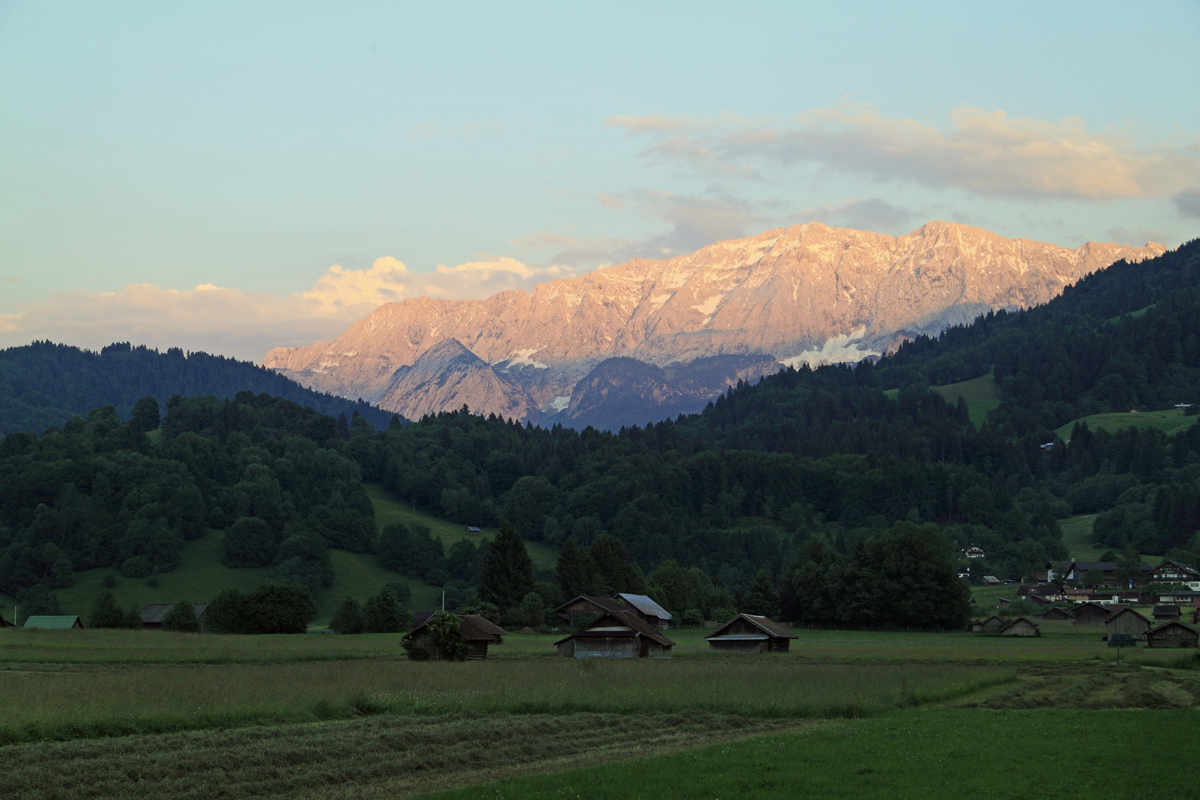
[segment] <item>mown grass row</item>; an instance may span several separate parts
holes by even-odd
[[[1016,680],[1012,669],[929,664],[915,665],[875,664],[853,665],[806,664],[795,658],[732,658],[605,662],[543,659],[456,663],[379,662],[375,661],[132,667],[109,669],[0,672],[0,696],[7,698],[0,719],[0,743],[52,740],[326,720],[378,714],[428,716],[469,713],[482,714],[671,713],[688,710],[770,719],[827,718],[867,715],[904,705],[955,698],[991,685]]]
[[[307,725],[196,732],[130,738],[22,745],[3,748],[4,769],[0,770],[0,797],[28,800],[72,800],[97,797],[152,797],[162,800],[234,800],[253,797],[346,797],[350,795],[395,798],[512,775],[666,752],[753,734],[797,728],[795,721],[757,720],[690,712],[665,715],[480,716],[412,717],[393,716]]]
[[[821,798],[825,800],[882,800],[979,797],[994,798],[1143,798],[1196,797],[1194,755],[1200,743],[1194,711],[989,711],[957,709],[917,709],[854,722],[838,722],[801,731],[709,746],[675,754],[549,774],[528,775],[438,795],[438,800],[498,798],[619,800],[668,797],[676,800]],[[1128,743],[1154,756],[1132,765],[1116,766],[1114,744],[1119,752]]]

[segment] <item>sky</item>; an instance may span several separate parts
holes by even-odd
[[[0,0],[0,348],[46,339],[97,349],[113,341],[214,352],[259,361],[270,348],[328,341],[381,303],[419,296],[470,298],[572,276],[635,257],[662,258],[767,229],[812,221],[900,236],[935,218],[1075,248],[1088,240],[1177,245],[1200,235],[1200,1],[1101,2],[473,3],[151,3]]]

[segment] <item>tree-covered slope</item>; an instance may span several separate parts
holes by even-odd
[[[137,400],[150,395],[164,405],[171,396],[213,395],[226,400],[242,390],[285,398],[334,418],[343,413],[349,419],[356,411],[377,427],[387,426],[391,415],[367,404],[309,390],[281,375],[248,362],[197,352],[187,354],[175,347],[164,352],[120,342],[103,348],[99,353],[50,342],[36,342],[30,345],[0,350],[0,434],[22,431],[40,432],[51,425],[61,426],[73,416],[83,416],[94,409],[111,404],[122,419],[127,419]]]

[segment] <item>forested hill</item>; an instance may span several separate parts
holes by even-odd
[[[114,407],[121,418],[128,419],[132,408],[143,396],[155,397],[163,407],[171,396],[213,395],[226,400],[242,390],[285,398],[325,415],[350,419],[355,411],[377,427],[387,427],[392,415],[373,406],[309,390],[275,372],[247,362],[200,352],[186,353],[175,347],[164,352],[123,342],[109,345],[98,353],[46,341],[0,351],[0,434],[27,431],[40,432],[50,426],[62,426],[67,420],[108,404]]]

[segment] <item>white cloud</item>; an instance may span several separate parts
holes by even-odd
[[[306,345],[331,339],[383,303],[426,295],[453,299],[483,297],[505,289],[531,290],[537,283],[574,274],[568,267],[532,267],[504,256],[450,267],[440,266],[432,273],[416,273],[394,258],[385,256],[363,271],[334,266],[321,275],[310,290],[283,296],[220,287],[206,283],[189,290],[168,289],[149,284],[129,284],[119,291],[98,293],[80,291],[56,293],[40,302],[24,305],[14,313],[0,314],[0,346],[12,346],[45,339],[96,349],[114,341],[128,341],[160,348],[174,347],[218,353],[258,361],[271,347]]]
[[[1200,139],[1165,140],[1147,145],[1136,143],[1130,134],[1116,129],[1090,133],[1082,120],[1070,118],[1050,122],[1029,118],[1010,118],[1005,112],[963,108],[951,113],[948,127],[935,127],[907,119],[887,119],[871,108],[838,108],[812,110],[785,122],[752,122],[727,115],[714,120],[659,116],[610,118],[607,124],[652,140],[642,153],[648,158],[683,164],[701,173],[726,176],[739,173],[758,176],[764,164],[783,166],[814,164],[828,171],[869,176],[881,180],[904,180],[938,188],[956,188],[980,195],[1006,197],[1057,197],[1090,200],[1170,196],[1200,181]]]
[[[835,227],[849,228],[893,235],[900,235],[910,232],[914,227],[915,221],[912,212],[877,198],[846,201],[844,203],[804,209],[799,216],[803,221],[816,221]]]

